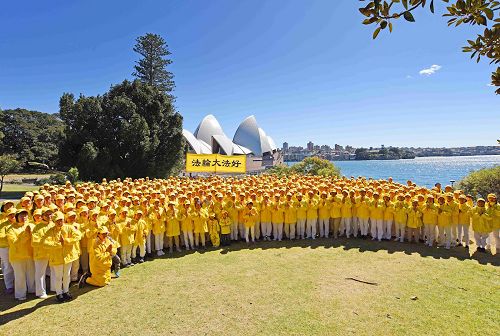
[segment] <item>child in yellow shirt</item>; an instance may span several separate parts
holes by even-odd
[[[220,228],[221,232],[221,245],[224,246],[229,246],[230,244],[231,229],[232,221],[230,217],[229,218],[229,213],[225,210],[224,209],[221,213],[221,218],[219,221]]]

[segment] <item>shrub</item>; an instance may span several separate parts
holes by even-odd
[[[66,177],[65,175],[61,173],[57,173],[57,174],[52,175],[48,178],[40,179],[35,182],[35,185],[43,185],[47,183],[47,184],[60,185],[64,185],[66,181]]]
[[[479,197],[486,198],[489,193],[495,193],[497,196],[500,195],[500,165],[491,168],[487,168],[475,171],[472,172],[461,180],[457,185],[457,187],[463,190],[466,194],[470,194],[475,197]]]

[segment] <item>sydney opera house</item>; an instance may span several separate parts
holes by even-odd
[[[188,152],[199,154],[245,155],[247,164],[247,172],[258,172],[283,162],[283,155],[278,149],[272,138],[265,133],[263,129],[259,127],[254,116],[250,116],[241,122],[234,135],[232,140],[226,135],[216,118],[212,114],[205,116],[193,133],[187,130],[183,129],[183,135],[188,145]]]

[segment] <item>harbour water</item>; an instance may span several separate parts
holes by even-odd
[[[485,156],[436,157],[424,157],[406,160],[380,160],[358,161],[354,160],[350,161],[334,161],[333,163],[341,169],[342,176],[360,176],[371,177],[377,179],[386,179],[391,176],[396,182],[405,183],[408,179],[421,186],[432,187],[436,182],[440,182],[444,186],[450,183],[451,180],[458,181],[472,171],[484,168],[492,167],[500,164],[500,155],[489,155]],[[288,162],[289,166],[295,162]]]

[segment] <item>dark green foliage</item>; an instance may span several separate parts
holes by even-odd
[[[132,177],[164,177],[174,173],[174,169],[182,157],[183,138],[182,133],[182,116],[176,112],[168,95],[160,89],[138,80],[132,82],[126,81],[113,87],[102,96],[90,97],[81,96],[75,101],[73,94],[64,94],[60,100],[60,115],[66,126],[65,132],[67,139],[60,149],[61,160],[65,168],[76,166],[82,179],[99,180],[103,178]]]
[[[49,178],[39,179],[35,182],[35,185],[39,185],[40,186],[45,184],[56,185],[64,185],[66,181],[66,177],[65,175],[61,173],[57,173],[57,174],[50,175],[50,177]]]
[[[174,75],[165,68],[173,62],[167,57],[171,54],[165,41],[160,35],[148,33],[147,35],[141,36],[136,39],[136,44],[133,49],[136,52],[140,54],[142,58],[138,61],[134,67],[135,70],[133,76],[148,84],[156,87],[168,94],[171,98],[170,92],[175,88],[175,84],[173,80]]]
[[[458,188],[464,190],[465,194],[470,194],[475,197],[481,197],[486,198],[489,193],[493,193],[500,196],[500,166],[496,166],[492,168],[487,168],[479,170],[472,172],[460,181],[457,186]]]
[[[275,166],[266,171],[271,174],[275,174],[280,176],[285,175],[297,174],[302,175],[315,175],[337,177],[341,177],[340,169],[331,162],[327,160],[316,157],[308,157],[304,159],[304,160],[289,167],[285,165],[281,165]]]
[[[23,166],[28,162],[36,162],[45,164],[52,168],[58,166],[58,148],[64,137],[64,123],[54,114],[50,114],[22,109],[17,109],[0,111],[0,133],[4,136],[0,141],[0,154],[15,154]]]

